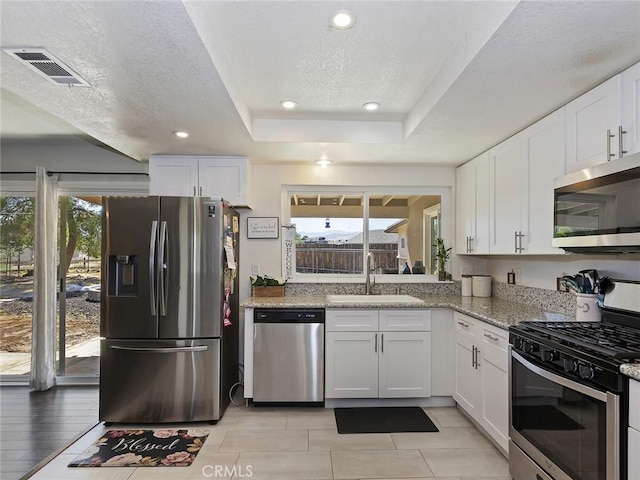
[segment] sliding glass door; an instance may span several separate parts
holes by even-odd
[[[35,198],[30,196],[1,196],[0,201],[0,291],[0,375],[13,381],[21,379],[28,383],[31,366],[31,348],[34,268],[33,258],[35,223]]]
[[[102,201],[100,196],[59,196],[59,234],[58,238],[59,254],[59,276],[57,342],[57,376],[72,376],[95,377],[99,376],[100,292],[101,244],[101,221]]]

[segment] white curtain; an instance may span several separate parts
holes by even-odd
[[[58,205],[57,199],[58,191],[58,179],[56,175],[49,176],[44,167],[36,167],[36,215],[35,238],[34,287],[34,297],[32,328],[32,342],[31,375],[30,386],[32,391],[48,390],[55,385],[56,377],[56,302],[57,280],[57,258],[56,260]]]

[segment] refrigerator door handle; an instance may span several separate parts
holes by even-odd
[[[150,303],[151,315],[155,316],[157,314],[156,309],[156,295],[155,266],[157,227],[158,221],[152,221],[149,248],[150,246],[149,263],[149,281],[150,299]]]
[[[163,348],[159,347],[133,347],[111,346],[111,349],[118,350],[138,352],[153,353],[165,353],[188,352],[192,352],[207,351],[209,347],[206,344],[201,346],[187,347],[167,347]]]
[[[167,222],[162,220],[160,229],[159,256],[160,261],[158,262],[159,278],[159,288],[158,288],[160,299],[160,316],[166,316],[167,298],[168,279],[164,277],[168,275],[168,260],[166,257],[168,254],[168,245]]]

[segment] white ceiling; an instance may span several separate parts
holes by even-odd
[[[43,47],[79,73],[92,87],[69,87],[52,84],[3,52],[1,56],[1,137],[2,142],[78,141],[84,139],[103,144],[143,162],[152,154],[248,155],[254,163],[307,163],[324,155],[338,163],[458,165],[487,149],[640,59],[640,1],[339,1],[175,1],[1,1],[1,47]],[[355,29],[341,31],[329,28],[328,15],[339,9],[350,9],[358,15]],[[295,111],[283,111],[278,104],[281,99],[295,99],[299,105]],[[371,100],[383,104],[378,112],[364,112],[361,105]],[[190,137],[181,141],[170,133],[175,130],[188,130]]]

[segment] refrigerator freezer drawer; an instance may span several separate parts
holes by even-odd
[[[212,421],[220,419],[220,339],[201,340],[101,340],[100,416],[100,421],[118,423],[146,423]]]

